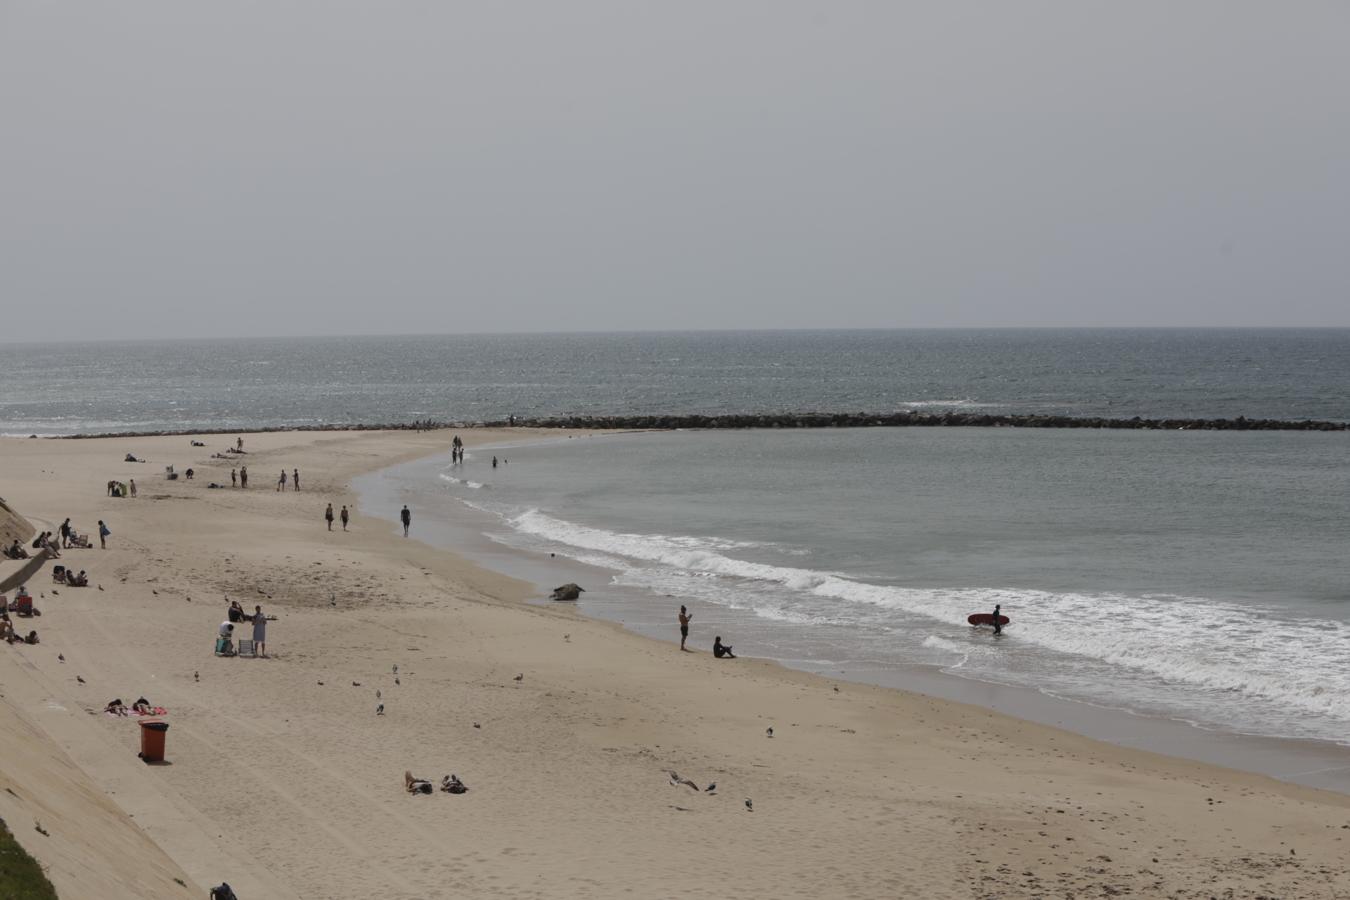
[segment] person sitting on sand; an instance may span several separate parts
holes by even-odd
[[[67,571],[67,582],[70,586],[83,587],[88,585],[88,578],[85,570],[81,570],[77,575],[71,575]]]
[[[26,550],[22,547],[20,541],[16,538],[13,543],[6,552],[7,556],[12,559],[26,559],[30,557]]]
[[[105,712],[113,715],[124,716],[128,715],[127,709],[122,700],[118,698],[109,702],[105,708]]]
[[[16,637],[11,620],[5,615],[0,615],[0,639],[12,644]]]
[[[222,882],[218,887],[211,888],[208,900],[238,900],[238,897],[227,883]]]
[[[408,793],[422,793],[431,794],[433,791],[433,787],[430,781],[412,776],[410,771],[405,771],[405,788]]]
[[[732,651],[732,646],[723,644],[720,636],[716,636],[713,647],[713,653],[716,658],[736,658]]]
[[[34,630],[30,630],[29,634],[23,638],[24,642],[31,645],[35,645],[39,643],[39,638],[37,632]]]

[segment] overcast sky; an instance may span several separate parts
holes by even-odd
[[[1350,325],[1350,4],[1339,2],[839,2],[696,0],[590,2],[33,2],[0,2],[0,340],[552,330],[1050,325]]]

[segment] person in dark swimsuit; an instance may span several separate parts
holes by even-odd
[[[732,659],[736,658],[732,651],[732,646],[722,644],[720,636],[716,636],[713,647],[713,653],[716,658],[725,658]]]
[[[1002,626],[999,621],[1001,613],[1001,604],[996,604],[993,614],[993,626],[995,635],[1001,634]]]
[[[686,608],[683,604],[680,608],[679,619],[681,637],[680,648],[683,651],[687,651],[686,642],[689,632],[689,626],[692,616],[687,612]]]

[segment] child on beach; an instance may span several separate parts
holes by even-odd
[[[106,537],[110,535],[111,532],[103,520],[98,520],[98,531],[100,540],[101,548],[106,550]]]

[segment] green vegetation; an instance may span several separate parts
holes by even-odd
[[[57,894],[39,865],[15,840],[3,821],[0,819],[0,896],[8,900],[57,900]]]

